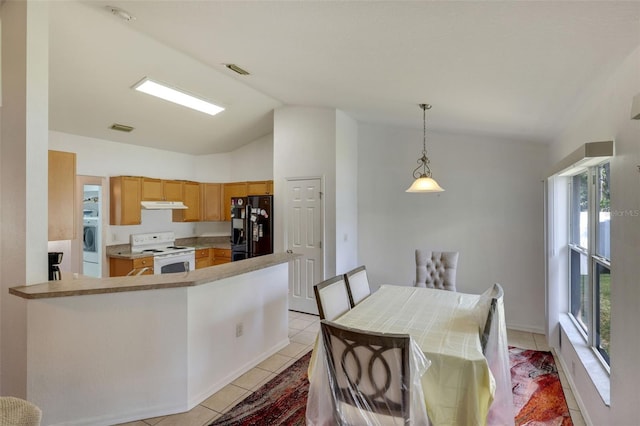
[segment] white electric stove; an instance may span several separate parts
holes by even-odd
[[[186,246],[175,246],[175,234],[171,231],[151,233],[139,234],[130,234],[131,253],[147,253],[154,257],[154,274],[172,273],[179,272],[187,272],[195,269],[195,248]]]

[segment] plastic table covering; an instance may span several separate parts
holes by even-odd
[[[503,300],[498,301],[485,355],[482,351],[479,337],[483,329],[493,292],[493,287],[481,295],[476,295],[432,289],[401,286],[383,285],[380,289],[335,321],[339,324],[358,329],[388,333],[409,334],[424,354],[430,364],[419,382],[429,418],[432,425],[514,425],[514,413],[511,386]],[[310,391],[307,409],[307,425],[331,424],[332,412],[325,413],[327,407],[331,407],[331,392],[327,384],[324,356],[318,353],[322,346],[318,338],[309,368]]]

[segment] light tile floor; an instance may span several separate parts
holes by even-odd
[[[319,327],[319,320],[316,316],[290,311],[289,316],[289,332],[290,344],[279,352],[261,363],[188,412],[166,416],[153,418],[122,424],[120,426],[146,426],[150,425],[165,426],[203,426],[209,424],[296,361],[300,357],[312,349]],[[512,330],[508,330],[508,344],[525,349],[550,350],[548,346],[544,335]],[[563,388],[571,414],[574,425],[579,426],[585,425],[584,421],[561,366],[556,362]]]

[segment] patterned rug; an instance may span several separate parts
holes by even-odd
[[[527,350],[511,347],[509,351],[513,397],[516,415],[515,420],[515,425],[538,425],[569,426],[573,425],[553,356],[550,352]]]
[[[516,413],[515,422],[517,426],[572,426],[571,419],[552,354],[547,352],[509,347],[514,403]],[[281,426],[305,426],[306,403],[308,392],[307,369],[311,353],[309,352],[284,371],[218,419],[209,426],[249,426],[258,425]]]
[[[307,378],[307,373],[311,352],[309,352],[281,373],[237,405],[230,411],[212,423],[211,426],[250,426],[254,425],[285,426],[305,426],[306,405],[309,386]]]

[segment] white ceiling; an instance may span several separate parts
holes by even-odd
[[[563,118],[591,88],[612,72],[640,43],[640,2],[524,1],[254,1],[62,1],[50,2],[50,128],[58,131],[193,154],[227,152],[272,132],[272,110],[283,104],[338,108],[360,121],[422,128],[422,114],[417,103],[434,104],[427,117],[429,128],[445,131],[486,134],[526,141],[551,142],[561,129]],[[146,75],[226,106],[226,111],[214,117],[185,109],[134,91],[129,88]],[[137,17],[128,23],[112,14],[105,6],[117,6]],[[242,77],[225,68],[224,63],[235,63],[252,73]],[[127,134],[108,129],[114,122],[134,126],[134,132]]]

